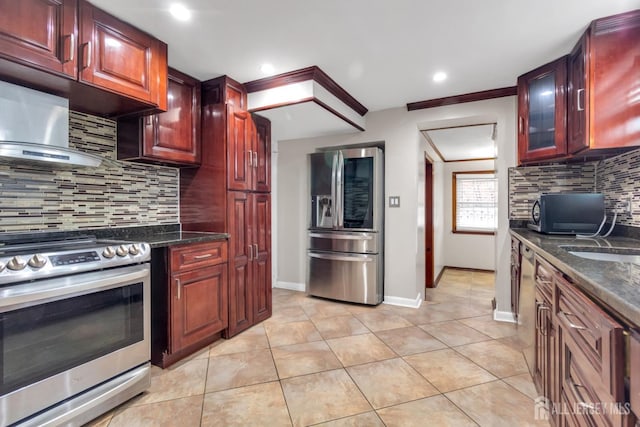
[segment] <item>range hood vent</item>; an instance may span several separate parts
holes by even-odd
[[[108,160],[103,157],[75,150],[69,148],[69,115],[68,100],[63,98],[0,81],[0,159],[14,163],[35,163],[71,167],[96,167]]]

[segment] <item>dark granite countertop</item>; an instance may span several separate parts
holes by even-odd
[[[209,232],[180,231],[180,224],[171,224],[169,225],[130,227],[97,229],[84,231],[87,234],[94,234],[99,238],[106,239],[145,242],[150,244],[151,248],[157,248],[183,244],[221,240],[227,239],[229,235],[225,233]]]
[[[176,232],[159,233],[157,234],[147,235],[144,239],[152,248],[165,247],[176,245],[221,240],[225,240],[228,238],[228,234],[224,233],[202,232],[182,232],[178,231]]]
[[[576,285],[616,313],[625,320],[640,327],[640,265],[629,263],[585,259],[571,254],[561,246],[568,246],[618,248],[626,248],[640,249],[640,240],[624,237],[613,236],[606,238],[590,239],[571,236],[545,235],[525,228],[511,228],[511,234],[572,279]]]

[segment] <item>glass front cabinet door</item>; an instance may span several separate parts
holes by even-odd
[[[561,158],[567,154],[566,103],[567,69],[567,58],[566,56],[523,75],[518,78],[518,120],[517,124],[518,136],[518,154],[519,164],[524,164],[552,158]]]

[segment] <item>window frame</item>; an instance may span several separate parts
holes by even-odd
[[[452,172],[452,233],[457,234],[482,235],[495,235],[497,231],[497,226],[495,230],[491,231],[472,230],[458,229],[456,218],[457,218],[457,175],[474,175],[489,174],[496,175],[496,170],[481,170],[479,171],[458,171]]]

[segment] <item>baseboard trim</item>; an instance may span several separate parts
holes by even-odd
[[[281,281],[277,281],[273,287],[276,288],[291,290],[295,291],[304,292],[306,291],[306,288],[305,283],[287,282]]]
[[[415,299],[390,296],[384,296],[383,304],[406,307],[415,308],[419,308],[421,305],[423,300],[422,296],[419,292]]]
[[[513,323],[517,323],[512,312],[508,311],[502,311],[494,310],[494,314],[493,316],[494,320],[504,322]]]

